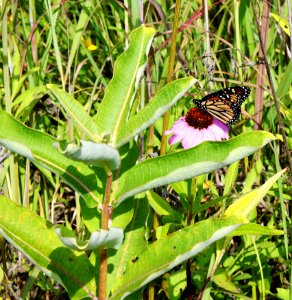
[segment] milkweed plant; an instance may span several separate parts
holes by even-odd
[[[282,171],[270,178],[264,185],[241,196],[230,198],[230,189],[225,190],[224,197],[202,202],[205,174],[230,165],[229,169],[232,173],[238,161],[254,153],[275,139],[271,133],[262,131],[249,131],[229,139],[229,126],[202,109],[193,107],[186,115],[169,124],[168,130],[160,135],[168,135],[169,143],[166,147],[166,154],[140,157],[139,142],[142,133],[158,120],[188,92],[198,91],[198,81],[192,77],[175,79],[159,89],[143,108],[137,109],[137,92],[147,64],[147,56],[155,34],[152,28],[142,26],[134,30],[130,35],[128,48],[119,56],[114,65],[114,73],[95,116],[89,116],[85,109],[74,97],[52,83],[39,87],[39,92],[48,95],[64,109],[78,132],[74,141],[62,140],[43,132],[28,127],[5,111],[0,111],[1,126],[0,144],[32,162],[43,172],[47,170],[56,174],[80,196],[80,212],[83,217],[84,232],[80,233],[67,226],[56,225],[40,217],[29,209],[1,195],[0,208],[0,233],[48,276],[59,282],[67,291],[71,299],[91,298],[96,299],[140,299],[143,289],[160,277],[167,281],[174,268],[182,270],[178,279],[172,278],[172,292],[178,294],[187,287],[186,270],[191,258],[199,257],[205,252],[210,262],[205,278],[201,278],[202,293],[206,290],[205,280],[211,280],[234,236],[283,234],[278,230],[253,223],[252,215],[260,201],[282,174]]]

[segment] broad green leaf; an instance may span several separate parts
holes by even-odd
[[[46,275],[55,279],[65,287],[69,294],[71,299],[80,299],[87,296],[92,298],[96,292],[96,285],[94,275],[94,268],[90,263],[86,254],[82,254],[71,250],[63,246],[56,234],[54,229],[54,225],[40,217],[28,209],[17,205],[12,201],[0,195],[0,234],[18,249],[41,269]]]
[[[272,228],[271,228],[257,224],[251,223],[247,223],[249,224],[244,224],[239,228],[235,230],[232,232],[232,236],[237,235],[235,236],[248,235],[283,235],[284,233],[284,231],[283,230],[279,230]]]
[[[285,171],[286,170],[282,170],[275,175],[267,181],[259,188],[250,192],[242,197],[238,199],[232,204],[231,204],[225,212],[224,215],[228,216],[235,215],[239,215],[243,216],[248,217],[251,211],[252,211],[257,207],[259,203],[277,180],[282,176]]]
[[[118,227],[124,229],[128,224],[131,220],[133,213],[133,201],[124,201],[120,206],[113,210],[113,215],[112,226]],[[82,213],[82,217],[84,221],[86,226],[90,232],[94,232],[97,229],[101,227],[100,223],[101,217],[101,213],[96,207],[90,208],[86,205],[84,201],[80,201],[80,204]],[[139,152],[137,146],[132,140],[131,142],[120,148],[119,150],[122,159],[121,170],[127,170],[133,166],[136,162],[139,156]],[[115,188],[115,183],[113,183],[113,187]],[[104,182],[106,179],[104,177]]]
[[[0,144],[17,153],[44,167],[57,174],[85,199],[88,206],[94,207],[101,203],[101,197],[97,190],[99,190],[102,194],[102,182],[98,179],[104,177],[104,171],[98,167],[92,168],[83,163],[72,160],[60,154],[53,146],[56,141],[53,137],[39,131],[29,128],[17,121],[11,116],[0,109],[1,128],[0,135]]]
[[[146,190],[186,179],[202,174],[210,172],[243,158],[251,154],[260,149],[275,138],[271,133],[262,131],[244,133],[228,141],[212,142],[205,142],[191,149],[183,150],[170,154],[143,161],[132,168],[128,171],[123,173],[119,181],[117,191],[114,198],[118,204],[127,198]]]
[[[134,137],[153,123],[167,111],[178,100],[182,97],[185,93],[196,81],[194,78],[190,77],[176,80],[168,84],[158,91],[156,96],[136,115],[129,120],[122,128],[118,138],[118,143],[117,147],[119,147]]]
[[[67,228],[59,225],[55,227],[56,233],[63,244],[67,247],[73,250],[80,251],[85,251],[104,248],[110,248],[117,249],[120,247],[123,240],[123,230],[119,228],[114,227],[110,227],[109,230],[104,230],[102,229],[91,233],[89,240],[84,241],[79,239],[75,237],[75,233]]]
[[[172,269],[186,260],[202,251],[216,241],[224,237],[241,225],[247,222],[243,217],[234,217],[218,219],[211,218],[182,229],[174,233],[170,234],[167,238],[158,240],[152,244],[142,253],[137,253],[136,261],[128,261],[119,280],[114,285],[111,299],[123,299],[128,295],[132,293],[169,270]]]
[[[143,195],[139,195],[135,201],[131,201],[132,205],[131,206],[134,212],[132,219],[124,231],[125,235],[124,241],[121,247],[116,251],[109,249],[109,255],[108,266],[114,266],[113,270],[110,271],[108,275],[108,284],[109,290],[112,290],[112,287],[116,285],[119,279],[122,277],[127,264],[130,261],[134,263],[139,260],[139,254],[146,250],[147,246],[146,233],[146,226],[147,220],[149,213],[149,207],[148,202]]]
[[[113,218],[112,222],[112,226],[116,227],[121,228],[124,230],[131,221],[134,213],[134,205],[132,202],[134,201],[125,201],[123,204],[125,205],[120,205],[120,206],[113,210],[113,214],[112,218]]]
[[[117,142],[119,132],[124,125],[128,117],[131,106],[134,99],[136,90],[140,79],[142,75],[147,62],[147,57],[155,31],[153,29],[142,26],[134,30],[129,36],[130,44],[128,48],[116,61],[114,65],[114,75],[107,88],[106,87],[106,92],[98,111],[97,120],[96,120],[102,134],[111,134],[112,145],[115,146]]]
[[[111,170],[115,170],[119,168],[121,163],[119,152],[114,148],[106,144],[100,143],[96,143],[89,141],[81,140],[79,145],[71,143],[69,145],[66,141],[62,142],[59,142],[54,145],[62,154],[74,160],[80,161],[85,163],[89,165],[93,165],[102,167],[105,166]]]
[[[61,104],[64,108],[68,114],[74,121],[77,127],[81,130],[93,141],[97,142],[101,142],[102,140],[99,130],[96,124],[93,120],[85,110],[83,106],[75,99],[70,95],[63,90],[59,89],[52,84],[46,84],[47,88],[52,94]]]

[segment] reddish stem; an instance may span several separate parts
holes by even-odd
[[[100,253],[100,257],[99,278],[99,300],[106,300],[107,298],[107,249],[101,249]],[[108,221],[109,223],[109,210],[110,194],[112,185],[112,181],[113,177],[111,172],[110,172],[107,178],[106,188],[105,195],[104,204],[103,202],[102,216],[101,229],[106,230],[110,229],[109,228]]]

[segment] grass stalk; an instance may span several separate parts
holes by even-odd
[[[174,64],[176,55],[176,47],[177,39],[178,27],[178,23],[180,12],[181,0],[177,0],[176,2],[175,9],[175,14],[171,40],[170,55],[169,64],[167,81],[168,83],[172,81],[173,77]],[[161,155],[165,154],[166,148],[166,137],[165,132],[168,128],[169,120],[169,112],[166,112],[163,117],[163,124],[162,133],[161,144],[160,155]]]

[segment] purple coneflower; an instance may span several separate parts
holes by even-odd
[[[183,148],[187,149],[195,146],[205,141],[218,141],[230,138],[229,137],[228,132],[230,127],[215,118],[210,114],[206,111],[199,108],[193,108],[188,111],[186,116],[182,117],[174,123],[173,127],[165,132],[166,135],[173,133],[173,134],[169,139],[169,144],[172,145],[178,142],[182,141]]]

